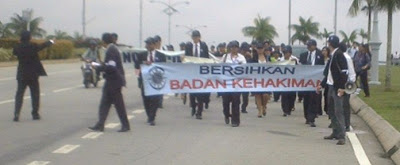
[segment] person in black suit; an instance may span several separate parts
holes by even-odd
[[[150,37],[145,40],[147,52],[144,54],[139,55],[138,59],[135,63],[135,68],[139,70],[141,69],[139,65],[144,64],[149,65],[156,62],[166,62],[166,58],[165,55],[157,51],[156,50],[156,39]],[[143,79],[141,73],[139,75],[139,86],[141,89],[141,93],[146,113],[148,117],[148,121],[149,125],[154,126],[155,124],[155,119],[157,111],[161,102],[163,95],[159,95],[145,96],[144,92]]]
[[[200,57],[203,58],[209,58],[209,54],[208,47],[206,43],[201,41],[201,35],[199,31],[195,29],[192,33],[192,38],[193,42],[188,42],[186,46],[185,53],[186,56]],[[196,119],[202,120],[202,114],[204,103],[206,108],[208,108],[208,106],[210,99],[210,93],[191,93],[189,97],[190,97],[190,104],[192,108],[192,116],[196,115]],[[196,108],[197,106],[197,110],[196,112]],[[196,102],[197,99],[197,104]]]
[[[95,126],[88,128],[94,131],[104,131],[104,127],[110,108],[113,103],[115,107],[119,118],[121,123],[121,129],[117,132],[125,132],[130,130],[129,122],[127,116],[125,105],[121,91],[122,87],[126,86],[126,81],[124,75],[124,71],[122,63],[121,56],[117,47],[113,42],[112,35],[109,33],[104,33],[102,37],[103,43],[107,44],[106,55],[104,63],[99,66],[95,66],[99,71],[104,72],[104,77],[105,81],[103,89],[102,94],[99,110],[99,119]]]
[[[322,95],[318,94],[314,91],[305,91],[307,92],[302,92],[304,99],[303,105],[304,111],[304,116],[306,120],[306,124],[308,124],[312,127],[316,127],[315,123],[315,119],[320,112],[318,111],[322,111],[321,104]],[[324,65],[324,59],[322,53],[318,48],[317,50],[317,43],[315,40],[311,39],[307,41],[307,47],[308,51],[301,54],[299,62],[303,65],[312,65],[310,66],[319,65]]]
[[[240,53],[246,58],[246,62],[248,63],[252,63],[253,61],[253,59],[252,54],[250,49],[251,47],[251,45],[246,42],[243,42],[240,47]],[[249,101],[249,96],[250,92],[242,92],[241,94],[242,98],[241,111],[243,113],[249,113],[247,112],[247,108]],[[257,61],[258,63],[258,60]]]
[[[320,85],[316,88],[319,93],[322,87],[328,88],[328,110],[331,114],[332,126],[333,131],[331,135],[323,137],[327,140],[338,139],[337,145],[344,145],[346,141],[345,140],[345,130],[344,111],[343,102],[344,104],[345,85],[347,81],[348,75],[348,68],[347,61],[343,53],[339,48],[340,43],[338,36],[333,35],[328,38],[328,44],[331,51],[331,58],[325,68],[324,73],[324,78]]]
[[[19,121],[19,117],[23,102],[23,98],[26,87],[29,86],[31,92],[32,106],[32,113],[33,120],[39,120],[40,118],[39,112],[40,96],[39,76],[47,76],[43,66],[39,58],[38,52],[52,45],[52,41],[49,41],[42,44],[36,44],[31,42],[31,33],[28,31],[23,31],[20,37],[20,43],[13,49],[13,53],[18,59],[18,64],[17,75],[16,77],[18,85],[15,98],[15,102],[14,121],[17,122]]]

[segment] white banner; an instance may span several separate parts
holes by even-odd
[[[247,64],[243,65],[223,64],[214,64],[210,63],[206,64],[159,63],[154,63],[151,65],[142,65],[143,85],[145,90],[145,95],[156,95],[172,93],[196,93],[219,92],[244,92],[248,91],[253,92],[290,91],[315,91],[317,86],[323,78],[323,74],[324,66],[288,65]]]

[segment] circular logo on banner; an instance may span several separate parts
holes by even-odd
[[[149,78],[149,82],[152,88],[153,88],[157,90],[161,90],[165,86],[166,82],[166,80],[164,76],[165,72],[164,69],[163,69],[159,67],[154,67],[148,71],[151,77]]]

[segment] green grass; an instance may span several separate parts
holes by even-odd
[[[369,98],[365,98],[363,92],[358,96],[363,100],[371,107],[380,115],[391,124],[398,130],[400,131],[400,66],[392,66],[392,89],[389,93],[384,91],[385,70],[385,66],[381,66],[379,73],[380,81],[383,85],[375,86],[370,86],[370,91],[371,95]]]

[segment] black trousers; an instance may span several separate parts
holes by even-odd
[[[274,101],[277,102],[279,99],[281,95],[281,92],[273,92]]]
[[[210,102],[211,93],[205,93],[205,94],[204,98],[205,96],[204,100],[205,98],[204,102],[205,104],[209,104]]]
[[[369,96],[370,95],[368,81],[368,72],[366,71],[363,71],[356,73],[356,75],[357,78],[360,77],[360,82],[362,85],[362,87],[366,96]]]
[[[192,110],[195,110],[197,116],[201,116],[204,108],[204,104],[210,96],[209,93],[190,93],[189,95],[190,101],[190,105],[192,108]],[[197,107],[197,112],[196,110]]]
[[[249,94],[251,93],[247,92],[243,92],[242,94],[241,92],[242,97],[242,101],[241,108],[242,111],[245,111],[248,105],[249,101]]]
[[[240,109],[239,111],[240,105],[240,97],[241,93],[240,93],[234,92],[236,93],[224,93],[222,94],[223,102],[223,113],[225,117],[231,117],[231,123],[234,124],[240,124]]]
[[[296,99],[296,92],[281,92],[281,106],[284,113],[290,115],[292,110],[294,107],[294,106]]]
[[[327,115],[328,113],[329,119],[330,117],[330,113],[328,111],[328,89],[330,88],[327,87],[323,89],[325,90],[323,92],[324,102],[324,110]]]
[[[351,112],[350,107],[351,109],[350,104],[350,95],[348,94],[344,94],[343,99],[343,106],[344,116],[345,126],[346,128],[350,127],[350,120]]]
[[[156,116],[157,110],[159,108],[161,100],[163,97],[163,95],[159,95],[147,96],[144,95],[144,90],[145,89],[141,88],[141,91],[143,102],[147,116],[148,116],[148,121],[154,121]]]
[[[107,118],[110,108],[113,103],[115,107],[122,126],[123,127],[130,127],[128,119],[123,98],[121,91],[121,88],[113,89],[106,86],[104,86],[100,105],[99,110],[99,120],[97,124],[98,126],[102,126],[103,127]]]
[[[304,112],[304,116],[307,122],[315,122],[315,119],[320,112],[321,103],[322,95],[317,93],[313,91],[309,91],[311,92],[305,92],[303,93],[304,99],[303,104]]]
[[[15,98],[15,110],[14,114],[17,116],[19,116],[22,107],[23,101],[23,97],[27,86],[29,86],[31,94],[32,106],[32,115],[38,115],[40,98],[40,91],[39,80],[37,79],[33,79],[35,80],[17,80],[18,84],[17,90]]]

